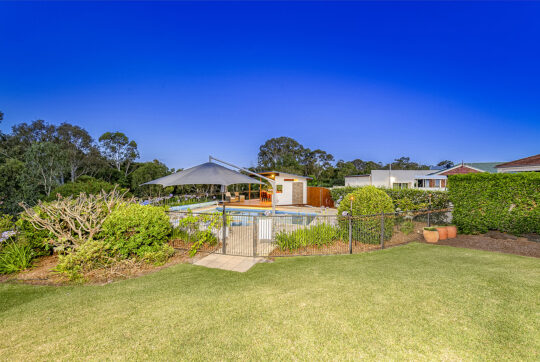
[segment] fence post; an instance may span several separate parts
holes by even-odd
[[[226,255],[226,235],[227,223],[226,216],[225,207],[223,207],[222,220],[223,224],[222,237],[222,254]]]
[[[428,195],[429,201],[428,209],[427,222],[427,226],[430,227],[430,222],[431,206],[431,194]]]
[[[258,236],[258,218],[257,216],[253,216],[253,257],[256,257],[257,255]]]
[[[381,249],[384,249],[384,224],[385,214],[383,211],[381,214],[381,234],[380,239]]]
[[[349,215],[349,253],[352,254],[352,217],[353,216]]]

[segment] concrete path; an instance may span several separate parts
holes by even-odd
[[[260,262],[264,261],[264,258],[260,258],[237,256],[217,254],[211,254],[195,262],[194,261],[194,265],[204,266],[210,268],[214,268],[232,271],[241,272],[245,272],[249,270],[252,266]]]

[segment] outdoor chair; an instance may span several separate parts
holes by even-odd
[[[236,197],[232,197],[230,193],[231,192],[226,192],[225,195],[225,201],[228,202],[238,202],[239,200],[240,199]]]

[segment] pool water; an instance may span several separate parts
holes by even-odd
[[[226,213],[231,215],[231,226],[245,226],[250,225],[253,219],[252,217],[259,216],[257,217],[265,216],[265,212],[270,211],[267,209],[255,209],[251,208],[247,209],[235,208],[226,208]],[[290,216],[289,218],[285,217],[279,219],[281,223],[294,224],[302,225],[303,224],[310,224],[317,215],[316,213],[309,213],[286,211],[276,210],[275,213],[278,216]],[[211,211],[214,212],[223,212],[223,207],[217,207]]]

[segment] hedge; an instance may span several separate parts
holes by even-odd
[[[346,201],[339,204],[338,211],[338,215],[343,215],[344,210],[351,216],[374,215],[382,212],[387,213],[393,213],[395,210],[391,197],[381,189],[371,186],[366,186],[357,189],[353,192],[345,196],[343,200],[352,200],[352,210],[351,207],[351,201]],[[367,217],[356,219],[354,223],[356,229],[362,236],[362,242],[367,243],[376,243],[380,242],[381,226],[380,218]],[[385,220],[384,237],[385,241],[391,239],[393,232],[393,218]],[[346,220],[342,220],[339,225],[346,236],[349,232],[349,224]]]
[[[453,215],[454,222],[462,233],[484,233],[490,230],[497,230],[518,235],[528,233],[540,233],[540,173],[529,172],[527,173],[505,174],[490,174],[484,173],[449,176],[449,197],[454,206]]]
[[[449,199],[447,191],[427,191],[415,189],[397,189],[379,188],[388,194],[392,200],[395,207],[405,211],[406,210],[417,210],[426,209],[429,205],[429,196],[431,193],[431,209],[444,209],[449,207]],[[333,188],[331,191],[332,197],[336,204],[348,194],[367,186],[347,186],[345,187]]]

